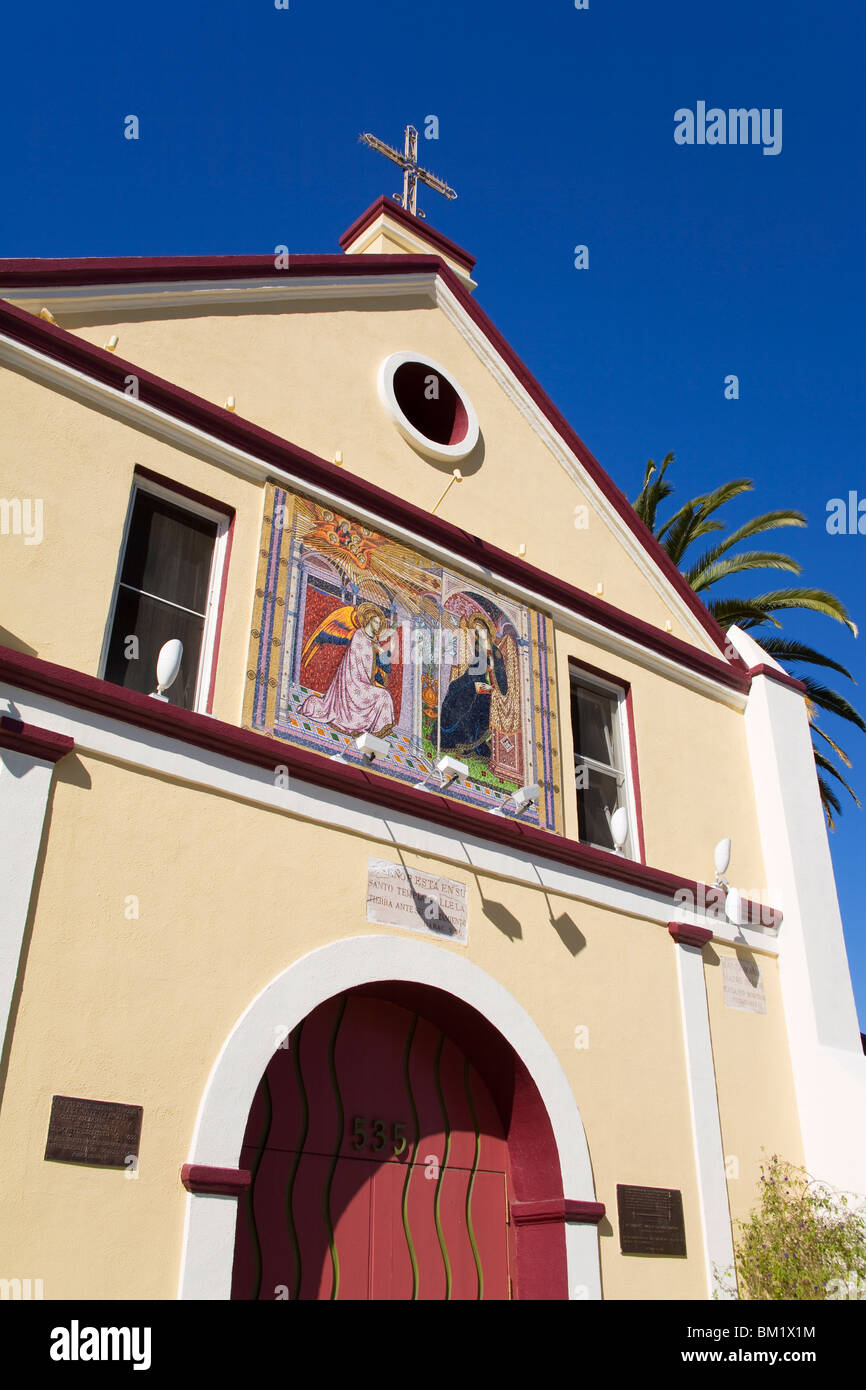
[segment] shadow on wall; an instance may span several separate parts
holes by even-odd
[[[38,654],[37,650],[19,638],[13,633],[0,624],[0,646],[4,646],[23,654],[34,656]]]

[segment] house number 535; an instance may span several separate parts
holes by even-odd
[[[399,1122],[392,1123],[390,1136],[388,1135],[386,1121],[379,1119],[369,1120],[361,1115],[353,1118],[352,1139],[352,1147],[357,1150],[366,1147],[380,1154],[390,1142],[393,1155],[398,1156],[405,1151],[407,1143],[405,1135],[405,1123]]]

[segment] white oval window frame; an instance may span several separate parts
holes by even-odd
[[[480,429],[476,412],[466,392],[452,374],[432,359],[416,352],[401,351],[390,355],[381,364],[378,375],[378,390],[381,401],[391,419],[405,439],[417,449],[431,458],[445,462],[458,461],[466,458],[478,444]],[[417,363],[445,379],[460,399],[467,416],[467,430],[462,440],[452,445],[440,444],[424,435],[412,424],[398,403],[394,389],[394,376],[398,369],[408,363]]]

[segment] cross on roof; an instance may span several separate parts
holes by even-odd
[[[362,133],[360,140],[402,168],[404,176],[403,193],[392,195],[406,211],[422,219],[426,219],[426,214],[417,208],[417,181],[421,181],[450,200],[456,199],[456,192],[435,175],[419,167],[417,158],[418,130],[409,124],[404,130],[405,144],[403,153],[369,133]]]

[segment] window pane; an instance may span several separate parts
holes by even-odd
[[[218,525],[139,489],[136,494],[121,579],[127,584],[201,613],[205,611],[214,541]]]
[[[185,647],[179,677],[166,693],[171,704],[188,709],[193,709],[201,648],[204,619],[122,587],[119,592],[104,679],[147,695],[156,690],[156,662],[161,647],[172,638],[179,638]],[[138,638],[138,655],[128,659],[126,653],[135,647],[126,640],[131,636]]]
[[[614,700],[577,685],[572,685],[572,716],[576,754],[593,759],[622,771],[615,733]]]
[[[620,791],[616,777],[591,768],[583,768],[578,780],[582,785],[577,790],[579,830],[580,840],[602,848],[613,850],[614,844],[608,819],[618,807]],[[629,852],[627,844],[624,852]]]

